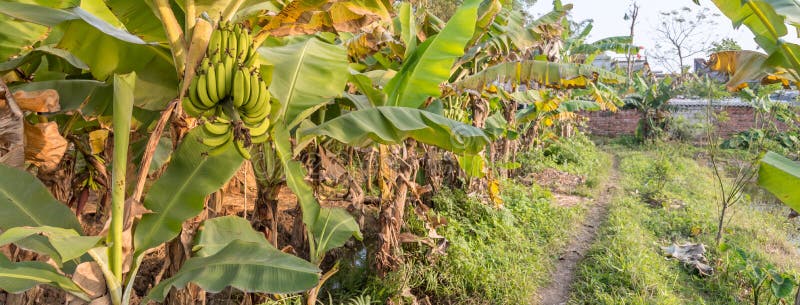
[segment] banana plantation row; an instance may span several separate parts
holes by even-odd
[[[359,223],[346,209],[322,202],[324,189],[332,184],[354,206],[364,205],[366,192],[376,195],[380,207],[370,264],[379,276],[403,266],[401,242],[407,205],[442,187],[465,188],[495,208],[502,208],[498,181],[514,175],[516,153],[542,145],[542,139],[568,134],[580,120],[577,111],[616,110],[628,94],[644,109],[658,101],[658,88],[647,75],[628,75],[591,66],[592,59],[606,50],[631,55],[638,51],[629,37],[610,37],[586,43],[592,24],[576,23],[567,16],[573,6],[554,1],[552,11],[536,19],[521,13],[518,2],[499,0],[467,0],[448,16],[436,16],[423,6],[379,0],[209,1],[39,0],[0,2],[0,91],[3,101],[0,116],[0,246],[0,289],[18,295],[43,283],[66,291],[68,302],[118,305],[153,301],[180,304],[202,291],[217,292],[228,286],[262,296],[303,292],[306,304],[315,304],[321,287],[338,268],[323,263],[328,252],[363,236]],[[759,65],[733,65],[741,56],[720,57],[715,64],[734,76],[731,82],[759,77],[793,83],[800,68],[795,45],[779,40],[786,32],[782,17],[799,18],[770,5],[714,0],[727,16],[763,16],[755,11],[769,9],[765,17],[734,20],[754,30],[768,55],[758,54]],[[257,188],[254,212],[210,217],[205,211],[239,170],[252,168]],[[784,190],[797,173],[781,156],[768,155],[766,187],[793,200],[798,195]],[[134,288],[147,256],[164,250],[168,272],[156,275],[145,293]],[[299,209],[291,232],[279,232],[279,196],[284,185],[296,196]],[[334,183],[325,179],[338,169]],[[14,294],[6,302],[16,304]]]

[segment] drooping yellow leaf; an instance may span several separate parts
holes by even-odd
[[[376,22],[381,21],[387,22],[391,21],[391,6],[381,0],[351,0],[347,1],[337,0],[295,0],[286,5],[278,14],[268,20],[260,31],[278,37],[305,34],[311,34],[319,32],[353,32],[368,31],[370,26]],[[266,19],[269,16],[261,16]]]
[[[30,91],[30,92],[19,90],[14,92],[13,97],[21,109],[34,112],[54,112],[60,110],[59,96],[57,91],[52,89],[46,89],[48,90]]]
[[[53,122],[40,123],[33,125],[25,122],[24,132],[25,134],[25,157],[26,161],[46,171],[54,170],[57,167],[66,151],[68,144],[65,138],[60,135],[57,123]]]
[[[708,61],[708,66],[711,70],[725,73],[730,76],[727,86],[728,90],[735,91],[747,87],[747,82],[759,82],[763,84],[781,83],[788,87],[790,82],[797,82],[785,69],[774,67],[766,63],[768,58],[766,54],[761,53],[754,51],[742,50],[740,51],[725,51],[712,54]]]
[[[105,148],[107,139],[109,134],[109,130],[105,129],[99,129],[89,133],[89,142],[92,155],[96,155],[103,152]]]
[[[501,197],[500,184],[498,180],[489,178],[491,179],[488,179],[488,191],[490,199],[497,209],[503,205],[503,200]]]

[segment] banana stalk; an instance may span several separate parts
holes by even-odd
[[[185,32],[185,36],[190,37],[194,37],[194,29],[196,25],[196,20],[197,16],[195,2],[194,0],[185,0],[185,27],[186,25]],[[187,41],[186,44],[191,43],[191,41]]]
[[[193,32],[188,54],[186,60],[186,67],[180,93],[180,99],[185,95],[186,90],[196,74],[196,69],[198,65],[204,57],[206,50],[209,46],[209,43],[213,28],[210,23],[198,17],[198,21]]]
[[[223,13],[223,19],[226,20],[230,21],[243,3],[244,3],[244,0],[236,0],[236,1],[229,3],[229,4],[226,8]]]
[[[172,10],[168,0],[153,0],[154,4],[153,8],[155,12],[160,18],[164,27],[172,52],[174,63],[178,70],[179,75],[183,76],[184,72],[186,49],[186,44],[184,43],[183,32]]]

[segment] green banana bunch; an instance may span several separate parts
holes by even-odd
[[[456,121],[464,123],[468,122],[469,114],[466,110],[460,108],[452,107],[446,107],[443,111],[443,116],[444,116],[455,121]]]
[[[202,122],[204,144],[212,148],[210,154],[232,142],[238,151],[246,158],[250,158],[249,147],[253,143],[261,143],[268,140],[270,104],[270,94],[266,84],[259,76],[256,49],[248,29],[237,23],[233,24],[227,21],[220,21],[211,33],[205,57],[197,67],[195,76],[189,86],[187,96],[182,102],[182,107],[188,115],[198,118],[205,118]]]

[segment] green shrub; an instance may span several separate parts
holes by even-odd
[[[548,250],[562,247],[568,239],[569,230],[584,210],[554,206],[551,202],[552,197],[548,191],[535,186],[530,187],[504,181],[502,194],[505,208],[495,209],[470,197],[460,190],[441,190],[433,199],[433,209],[441,216],[447,218],[447,224],[436,230],[449,241],[445,256],[429,257],[426,249],[406,249],[408,264],[374,286],[393,286],[400,291],[404,285],[413,291],[430,296],[433,303],[472,304],[527,304],[537,288],[547,282],[555,253]],[[409,227],[416,226],[414,219],[409,221]]]
[[[545,144],[543,149],[532,149],[521,154],[517,160],[521,164],[518,175],[523,177],[529,173],[541,171],[546,168],[552,168],[569,173],[585,177],[587,187],[592,188],[599,184],[600,174],[605,173],[610,161],[607,155],[600,150],[586,135],[579,133],[571,137],[552,140],[548,140]]]

